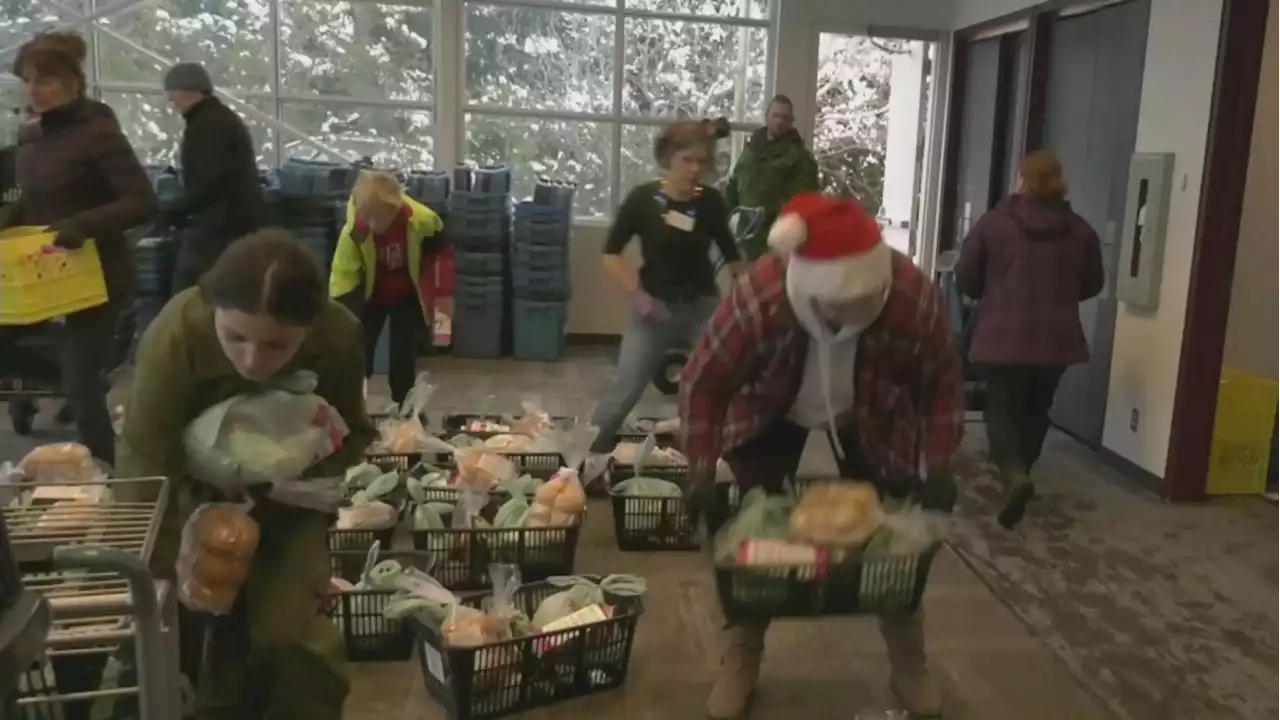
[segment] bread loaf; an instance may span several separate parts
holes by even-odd
[[[231,505],[207,505],[198,509],[185,527],[182,552],[177,566],[181,600],[191,609],[223,616],[230,612],[249,573],[259,542],[259,528],[257,522],[241,508]]]
[[[30,451],[21,462],[19,466],[25,478],[31,481],[44,483],[53,482],[90,482],[97,478],[98,473],[91,454],[87,447],[78,443],[59,443],[38,446]]]
[[[869,483],[850,483],[834,482],[811,486],[803,495],[791,515],[790,525],[792,538],[798,541],[819,545],[860,545],[866,542],[884,520],[877,491]]]

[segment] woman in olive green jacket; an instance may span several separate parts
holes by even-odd
[[[376,435],[363,401],[364,362],[359,321],[345,308],[327,298],[323,272],[309,251],[284,230],[269,229],[246,236],[229,246],[199,285],[172,298],[141,338],[134,381],[118,446],[118,475],[124,477],[166,476],[171,480],[169,503],[152,556],[153,573],[171,578],[183,525],[198,503],[223,499],[215,489],[190,477],[182,439],[187,425],[205,410],[229,398],[257,389],[263,382],[305,370],[318,376],[317,393],[338,411],[350,429],[339,450],[303,475],[333,479],[358,462]],[[252,720],[340,720],[348,689],[341,635],[321,610],[330,580],[327,539],[332,513],[285,506],[268,498],[257,501],[252,512],[260,527],[260,544],[235,613],[216,625],[208,676],[199,680],[196,719]],[[182,633],[183,653],[200,652],[203,624],[189,614]],[[196,669],[188,660],[182,670],[191,677]]]

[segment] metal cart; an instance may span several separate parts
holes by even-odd
[[[162,477],[37,486],[27,484],[0,486],[0,501],[9,502],[15,492],[34,492],[29,501],[3,509],[12,549],[27,588],[46,599],[52,616],[45,658],[19,680],[16,701],[19,718],[58,718],[65,704],[136,695],[138,720],[172,720],[183,716],[181,681],[178,671],[178,631],[176,598],[169,583],[153,581],[146,566],[166,504],[168,481]],[[82,692],[60,692],[53,669],[61,662],[91,662],[95,657],[100,665],[119,650],[131,655],[136,687],[104,687]],[[52,497],[68,499],[78,492],[100,499],[92,503],[49,502]]]

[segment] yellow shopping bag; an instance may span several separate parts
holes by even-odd
[[[95,244],[90,239],[80,250],[66,251],[52,247],[56,235],[45,228],[19,227],[0,231],[0,325],[28,325],[105,304],[108,299],[104,274]]]
[[[1224,367],[1221,373],[1206,491],[1208,495],[1259,494],[1265,490],[1267,468],[1280,388],[1275,381],[1233,369]]]

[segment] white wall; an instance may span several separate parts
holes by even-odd
[[[1277,0],[1272,0],[1270,17],[1260,78],[1250,158],[1241,221],[1224,353],[1224,365],[1274,380],[1280,380],[1277,361],[1278,331],[1280,320],[1277,316],[1277,267],[1280,262],[1280,231],[1276,204],[1278,167],[1277,98],[1277,28],[1280,23]]]
[[[1152,0],[1136,146],[1137,152],[1170,152],[1176,155],[1160,298],[1156,313],[1135,311],[1121,304],[1117,316],[1103,446],[1156,475],[1164,475],[1170,433],[1207,140],[1223,0]],[[961,0],[956,3],[954,18],[956,29],[1038,4],[1030,0]],[[1132,410],[1138,410],[1140,417],[1137,432],[1129,430]]]
[[[1166,234],[1163,274],[1158,309],[1153,314],[1132,310],[1121,303],[1117,317],[1103,445],[1159,477],[1164,475],[1171,427],[1203,175],[1223,0],[1153,0],[1152,4],[1136,145],[1136,152],[1170,152],[1176,155]],[[1135,409],[1141,414],[1137,431],[1130,430],[1131,414]]]

